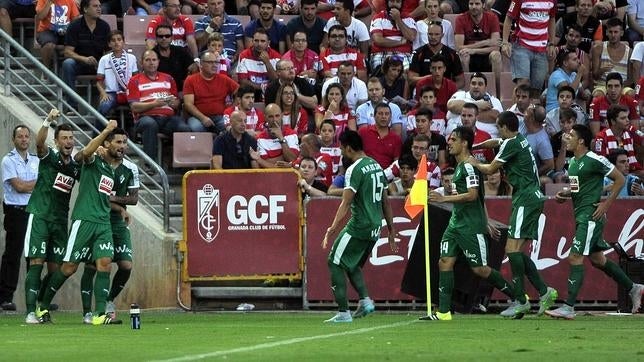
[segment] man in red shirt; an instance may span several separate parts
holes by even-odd
[[[157,159],[157,133],[161,132],[170,135],[174,132],[189,132],[190,128],[176,113],[180,105],[176,83],[172,77],[165,73],[158,72],[159,59],[157,53],[152,50],[146,50],[142,56],[142,72],[133,76],[128,83],[128,100],[135,119],[135,131],[141,134],[143,142],[143,149],[146,154],[153,159]]]
[[[240,85],[244,85],[252,87],[255,91],[255,101],[263,101],[264,97],[264,91],[271,80],[277,79],[276,64],[281,58],[281,54],[269,47],[269,40],[267,32],[262,28],[258,28],[253,35],[253,45],[240,53],[239,61],[236,70]]]
[[[316,179],[324,183],[327,187],[331,185],[333,177],[333,162],[331,156],[325,153],[320,152],[322,145],[321,141],[318,135],[311,133],[302,136],[300,144],[300,155],[293,163],[294,168],[298,166],[303,157],[310,157],[316,160],[317,168],[317,172]]]
[[[271,103],[265,107],[266,126],[264,130],[257,135],[257,143],[258,147],[257,151],[250,149],[251,158],[257,162],[261,168],[290,167],[292,162],[298,157],[300,150],[297,133],[288,126],[282,126],[282,111],[277,104]]]
[[[219,134],[225,130],[225,124],[223,116],[225,108],[225,102],[227,97],[231,98],[240,85],[226,75],[219,74],[216,69],[219,62],[220,55],[207,51],[201,55],[199,64],[200,72],[188,76],[184,84],[184,109],[190,116],[187,121],[188,125],[193,132],[212,132]]]
[[[156,27],[161,24],[168,24],[172,27],[173,38],[172,45],[188,48],[192,56],[196,58],[198,55],[198,49],[194,33],[194,24],[191,18],[185,15],[181,15],[180,10],[181,5],[179,0],[165,0],[163,10],[163,15],[158,15],[151,20],[147,28],[146,39],[146,44],[149,49],[154,48],[156,44]]]
[[[476,128],[476,124],[478,116],[478,108],[476,104],[467,102],[463,106],[461,112],[461,118],[462,126],[472,129],[474,132],[474,140],[473,144],[479,144],[491,138],[490,134],[482,130]],[[495,155],[494,151],[491,149],[476,149],[471,152],[475,158],[482,162],[489,163],[494,159]]]
[[[628,118],[634,127],[638,127],[639,123],[638,102],[631,97],[626,95],[622,95],[623,83],[623,78],[618,72],[611,72],[606,77],[606,95],[594,98],[590,105],[589,120],[589,125],[593,135],[597,135],[599,131],[608,127],[607,116],[607,111],[611,105],[615,105],[619,104],[625,106],[629,110]]]
[[[223,118],[225,127],[228,128],[230,124],[230,116],[233,112],[238,110],[244,112],[246,115],[246,131],[253,136],[265,127],[264,113],[255,109],[254,104],[254,89],[248,86],[241,86],[236,90],[237,105],[230,106],[224,110]]]
[[[636,148],[641,147],[641,138],[634,132],[629,131],[630,126],[629,117],[629,110],[626,106],[619,104],[614,104],[609,107],[606,116],[609,126],[598,133],[594,139],[592,149],[596,153],[607,157],[611,151],[618,149],[624,149],[627,153],[630,172],[635,174],[640,177],[644,177],[644,172],[641,165],[636,158]]]
[[[439,54],[431,58],[431,75],[418,81],[415,88],[416,95],[415,97],[418,102],[422,96],[421,89],[426,86],[432,86],[435,90],[436,101],[435,105],[442,113],[447,113],[447,102],[458,89],[456,83],[448,78],[444,77],[447,65],[447,60]]]
[[[416,28],[414,19],[408,16],[403,16],[401,13],[402,0],[387,0],[388,5],[386,9],[375,14],[371,21],[370,29],[370,33],[372,40],[370,62],[372,71],[378,69],[384,61],[385,57],[397,55],[402,58],[403,66],[406,71],[409,67],[411,61],[412,43],[416,36]]]
[[[394,132],[390,130],[389,125],[391,121],[391,109],[387,103],[382,102],[374,106],[375,112],[375,124],[365,127],[361,127],[358,131],[363,141],[364,149],[365,153],[379,163],[383,169],[388,168],[393,162],[399,158],[402,146],[402,141],[400,136]]]

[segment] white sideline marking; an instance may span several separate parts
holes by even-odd
[[[335,333],[304,337],[294,338],[281,341],[258,344],[253,346],[237,348],[226,350],[200,354],[190,355],[174,358],[162,360],[157,360],[166,362],[187,361],[197,360],[207,358],[223,356],[236,353],[240,353],[253,351],[288,345],[315,340],[333,338],[333,337],[359,334],[381,329],[393,328],[395,327],[408,325],[418,321],[416,318],[415,320],[400,322],[384,325]]]

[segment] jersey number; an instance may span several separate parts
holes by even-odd
[[[372,200],[375,204],[377,202],[381,202],[382,198],[382,195],[384,191],[384,184],[382,183],[382,179],[375,174],[371,174],[373,189]]]

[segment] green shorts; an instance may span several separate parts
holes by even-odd
[[[509,222],[508,238],[515,239],[538,239],[538,231],[539,219],[543,210],[544,205],[543,201],[529,205],[512,205],[512,210]]]
[[[366,261],[374,246],[376,241],[373,240],[357,238],[350,235],[344,228],[335,240],[328,258],[328,262],[339,266],[348,271],[354,270],[357,267],[362,267]]]
[[[27,258],[38,258],[43,259],[48,262],[53,262],[58,264],[62,263],[67,243],[68,233],[66,222],[57,223],[45,220],[43,218],[30,214],[25,235],[24,248],[24,256]]]
[[[115,262],[124,260],[127,261],[132,261],[132,247],[130,233],[129,229],[123,221],[118,223],[111,223],[113,245],[114,247],[114,254],[113,261]]]
[[[440,247],[440,257],[457,257],[460,250],[466,258],[471,267],[483,266],[487,266],[488,250],[487,240],[484,234],[479,234],[463,233],[455,229],[448,228],[443,235]]]
[[[607,250],[612,248],[603,240],[603,230],[605,222],[603,218],[598,221],[590,220],[580,221],[576,221],[576,229],[571,249],[571,253],[587,256],[595,252]]]
[[[112,233],[110,224],[100,224],[82,220],[74,220],[72,226],[68,240],[66,253],[63,261],[77,264],[81,262],[94,262],[95,260],[107,257],[113,258],[114,254],[114,250],[112,242]]]

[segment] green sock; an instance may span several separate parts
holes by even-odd
[[[57,292],[64,283],[69,277],[63,274],[61,270],[57,270],[51,274],[51,276],[43,294],[41,304],[41,310],[48,310],[52,300]]]
[[[527,254],[521,253],[523,258],[524,268],[525,274],[528,279],[538,292],[541,297],[547,293],[547,287],[541,276],[538,271],[534,262]]]
[[[89,267],[85,265],[83,273],[80,282],[81,302],[82,300],[83,315],[84,315],[92,311],[92,303],[93,287],[94,277],[96,273],[96,269]]]
[[[348,273],[349,280],[351,284],[358,293],[360,299],[364,299],[364,298],[368,297],[368,291],[364,280],[362,271],[360,267],[356,267],[354,270]]]
[[[523,255],[525,255],[521,252],[513,252],[507,254],[510,262],[513,277],[512,278],[514,293],[514,299],[515,299],[522,303],[526,302],[524,285],[525,273],[525,269]]]
[[[94,284],[95,310],[96,315],[101,315],[105,314],[106,301],[109,294],[110,272],[105,272],[97,271]]]
[[[42,264],[36,264],[32,265],[29,265],[27,273],[25,279],[25,287],[26,309],[27,313],[35,312],[36,308],[37,299],[39,294],[41,281],[40,277],[42,272],[43,266]]]
[[[44,294],[50,279],[53,274],[53,272],[49,272],[40,280],[39,287],[40,289],[37,297],[37,301],[40,302]],[[39,279],[41,274],[39,274]]]
[[[565,303],[570,306],[574,306],[576,302],[576,298],[580,290],[583,283],[584,275],[584,265],[583,264],[579,265],[571,265],[570,270],[568,281],[568,297]]]
[[[335,300],[338,305],[339,311],[348,311],[348,303],[346,295],[346,282],[344,270],[339,266],[330,262],[328,263],[331,276],[331,285],[335,299]]]
[[[617,282],[620,286],[626,288],[627,291],[630,291],[633,285],[633,281],[629,278],[619,266],[610,260],[607,259],[605,265],[600,269],[607,275]]]
[[[451,307],[452,294],[454,285],[454,271],[439,271],[439,313],[446,313],[450,311]],[[428,303],[432,303],[429,300]]]
[[[493,286],[510,298],[514,298],[514,292],[512,287],[501,275],[497,270],[491,268],[491,272],[487,279]]]

